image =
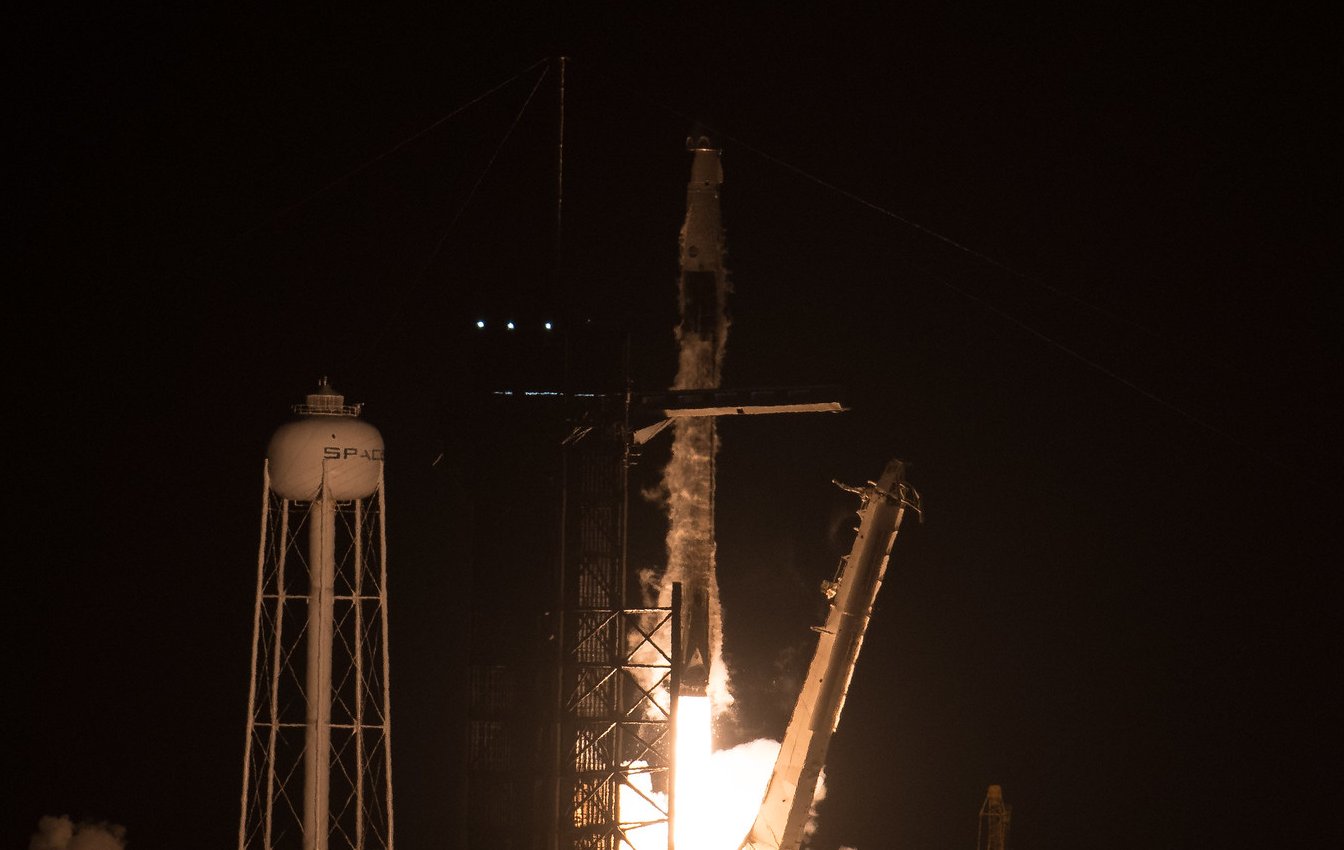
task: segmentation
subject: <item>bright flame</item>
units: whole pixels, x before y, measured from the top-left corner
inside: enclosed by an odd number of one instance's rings
[[[666,795],[653,790],[651,774],[647,770],[648,762],[636,761],[629,764],[628,784],[620,786],[620,807],[622,824],[629,841],[621,843],[621,850],[667,850],[667,822],[661,819],[667,803]]]
[[[709,697],[680,697],[677,716],[675,840],[679,850],[738,850],[758,812],[780,745],[778,741],[759,739],[727,750],[713,751],[711,745],[711,709]],[[631,785],[622,788],[621,805],[622,822],[628,824],[655,820],[667,797],[653,790],[650,775],[632,769]],[[622,850],[668,850],[666,826],[662,823],[625,829],[631,843],[622,844]]]
[[[714,825],[712,818],[716,803],[710,791],[712,747],[711,740],[711,714],[709,697],[682,697],[678,701],[676,724],[676,786],[674,839],[680,847],[708,848]]]

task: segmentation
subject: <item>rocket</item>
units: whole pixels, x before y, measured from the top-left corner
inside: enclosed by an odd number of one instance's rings
[[[717,446],[715,419],[708,417],[689,417],[675,422],[671,460],[664,474],[670,523],[668,570],[665,583],[680,582],[684,588],[679,659],[682,671],[680,694],[705,697],[714,687],[713,660],[720,642],[713,514],[714,458]],[[686,141],[692,158],[685,219],[680,234],[679,323],[675,332],[679,346],[678,368],[673,389],[706,389],[719,387],[724,347],[729,323],[726,305],[728,288],[719,195],[723,177],[719,148],[703,135],[694,135]],[[720,671],[717,681],[722,687],[727,680]]]
[[[707,696],[711,661],[710,646],[710,626],[707,588],[702,585],[692,588],[689,598],[683,597],[680,696]]]
[[[716,344],[715,359],[721,361],[721,322],[726,323],[726,297],[727,291],[719,192],[723,179],[720,150],[705,136],[687,138],[687,149],[694,153],[687,197],[687,211],[681,234],[680,266],[681,270],[679,338],[689,334],[703,336]],[[715,362],[713,385],[717,385],[719,362]]]

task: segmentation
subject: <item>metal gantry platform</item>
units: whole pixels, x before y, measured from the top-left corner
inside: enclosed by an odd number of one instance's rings
[[[632,845],[637,833],[654,834],[668,830],[673,749],[674,679],[673,652],[677,622],[676,602],[666,608],[632,603],[637,584],[627,565],[628,488],[632,444],[626,416],[576,428],[564,448],[564,502],[561,551],[558,679],[556,683],[554,849],[615,850]]]

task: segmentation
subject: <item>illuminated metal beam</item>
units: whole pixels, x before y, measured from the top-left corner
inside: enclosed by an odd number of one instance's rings
[[[644,445],[676,419],[686,418],[791,413],[799,413],[844,412],[849,410],[836,401],[823,403],[764,406],[722,407],[670,409],[663,411],[666,418],[632,432],[632,440],[635,445]]]
[[[819,775],[824,765],[830,740],[838,724],[869,620],[889,562],[890,553],[907,507],[920,513],[919,495],[905,482],[903,461],[890,460],[879,480],[862,487],[841,487],[860,496],[859,524],[850,554],[842,559],[834,579],[822,583],[822,592],[831,602],[825,625],[817,628],[818,643],[784,737],[763,801],[741,850],[797,850],[802,842]]]
[[[670,418],[700,417],[786,413],[843,412],[848,410],[838,402],[825,402],[823,403],[737,406],[669,409],[664,411],[665,415]]]
[[[676,419],[688,418],[795,413],[837,413],[849,410],[842,403],[833,399],[840,394],[835,386],[735,390],[729,389],[687,390],[632,394],[631,407],[660,414],[665,418],[632,432],[634,445],[644,445]]]

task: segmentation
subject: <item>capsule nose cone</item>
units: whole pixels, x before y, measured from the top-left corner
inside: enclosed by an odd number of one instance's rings
[[[697,120],[691,127],[691,131],[685,137],[685,150],[690,151],[711,151],[715,153],[722,153],[723,149],[714,135]]]
[[[721,151],[710,143],[707,138],[702,136],[700,140],[704,146],[695,143],[694,138],[688,139],[688,149],[693,151],[690,186],[694,189],[708,189],[720,185],[723,181],[721,161]]]
[[[699,128],[694,128],[686,140],[686,146],[688,151],[706,151],[718,153],[721,152],[721,148],[713,138],[706,132]]]

